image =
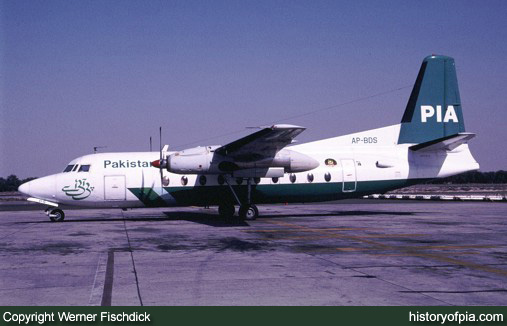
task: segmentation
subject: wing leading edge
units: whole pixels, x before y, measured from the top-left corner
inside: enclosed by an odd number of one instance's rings
[[[254,133],[222,146],[216,149],[215,153],[232,158],[237,161],[241,161],[245,162],[261,160],[261,159],[273,157],[283,148],[293,142],[294,138],[305,130],[307,128],[293,125],[275,125],[261,129]]]

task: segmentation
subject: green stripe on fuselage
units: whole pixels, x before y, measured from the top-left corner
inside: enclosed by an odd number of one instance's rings
[[[154,188],[128,188],[145,206],[150,207],[162,207],[167,206],[166,202],[152,189]]]
[[[356,191],[352,192],[343,192],[343,183],[317,183],[252,185],[252,202],[258,204],[266,203],[303,202],[318,202],[351,198],[355,198],[374,193],[383,193],[387,191],[419,183],[426,181],[426,179],[409,179],[407,180],[395,180],[365,181],[357,182]],[[164,188],[177,202],[177,204],[182,206],[191,205],[203,206],[208,205],[217,205],[223,202],[227,202],[236,203],[231,191],[227,185],[217,186],[191,186],[169,187]],[[159,195],[147,188],[130,188],[128,189],[147,206],[152,207],[166,206],[165,202]],[[246,202],[247,194],[247,185],[234,185],[233,187],[241,202]]]

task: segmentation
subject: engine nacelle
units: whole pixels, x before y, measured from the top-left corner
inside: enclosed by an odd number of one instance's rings
[[[309,156],[292,150],[285,149],[280,151],[272,158],[268,158],[256,161],[250,162],[234,162],[239,168],[244,169],[253,169],[274,167],[279,168],[284,168],[284,173],[294,173],[307,171],[319,167],[319,162],[313,158]]]
[[[179,174],[211,174],[236,173],[240,170],[249,170],[253,171],[264,170],[271,168],[283,168],[285,173],[293,173],[311,170],[319,166],[318,161],[304,154],[294,151],[285,149],[280,151],[272,158],[267,158],[255,161],[235,161],[228,157],[222,156],[214,152],[215,147],[197,147],[170,154],[167,158],[167,171]]]
[[[177,152],[167,156],[167,170],[170,172],[180,174],[211,174],[210,168],[214,153],[210,151],[211,147],[197,147]]]
[[[278,152],[273,161],[273,166],[280,167],[284,167],[286,173],[294,173],[308,171],[316,168],[319,166],[319,162],[315,159],[309,156],[292,150],[285,149]]]

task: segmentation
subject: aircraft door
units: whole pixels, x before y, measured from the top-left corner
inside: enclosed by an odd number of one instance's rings
[[[126,190],[125,175],[116,175],[114,176],[104,176],[104,196],[105,200],[126,200]]]
[[[351,159],[345,159],[341,160],[343,179],[343,186],[342,191],[345,192],[352,192],[356,191],[356,184],[357,182],[356,177],[356,173],[355,160]]]

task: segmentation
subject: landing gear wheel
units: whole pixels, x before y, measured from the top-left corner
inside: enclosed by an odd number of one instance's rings
[[[61,222],[64,220],[65,216],[64,212],[60,209],[52,209],[49,215],[51,221],[56,222]]]
[[[255,220],[258,216],[259,214],[258,209],[255,204],[254,206],[253,204],[251,205],[243,205],[240,207],[239,214],[240,218],[246,220]]]
[[[224,217],[224,218],[228,219],[233,217],[235,213],[235,206],[229,203],[225,203],[220,205],[219,206],[218,211],[220,216]]]

